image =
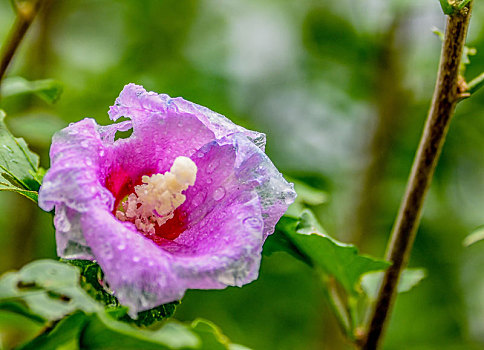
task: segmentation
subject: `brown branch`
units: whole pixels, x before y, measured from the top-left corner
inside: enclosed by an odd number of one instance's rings
[[[17,5],[17,17],[0,52],[0,83],[3,78],[8,67],[24,36],[34,19],[38,11],[40,4],[40,0],[34,0],[32,1],[25,1]]]
[[[362,346],[362,350],[373,350],[378,348],[388,321],[396,295],[396,290],[401,273],[408,261],[420,219],[422,207],[444,142],[455,107],[459,99],[458,88],[459,67],[461,59],[471,12],[471,4],[449,16],[447,20],[445,36],[442,48],[440,65],[432,103],[414,162],[403,201],[393,229],[390,242],[387,251],[387,259],[393,263],[385,273],[370,320],[368,330]]]

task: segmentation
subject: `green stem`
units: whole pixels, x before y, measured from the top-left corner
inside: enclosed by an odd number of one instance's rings
[[[345,303],[341,300],[340,296],[337,291],[336,285],[334,279],[321,271],[321,276],[324,284],[323,291],[324,291],[324,295],[337,320],[338,324],[343,331],[346,336],[351,340],[353,340],[353,333],[351,329],[351,321],[349,316],[346,310]]]
[[[468,3],[470,3],[471,0],[463,0],[457,7],[458,10],[462,10]]]
[[[472,80],[467,84],[468,89],[467,90],[471,95],[484,85],[484,73],[481,73],[481,74]]]
[[[361,347],[364,350],[373,350],[379,347],[396,297],[397,287],[401,273],[407,264],[416,234],[424,201],[434,173],[456,105],[459,100],[458,84],[459,68],[470,18],[472,1],[460,11],[456,11],[448,17],[442,50],[438,75],[432,103],[407,185],[406,192],[400,207],[399,213],[394,225],[386,254],[387,258],[392,264],[385,272],[378,296],[368,324],[368,328]]]

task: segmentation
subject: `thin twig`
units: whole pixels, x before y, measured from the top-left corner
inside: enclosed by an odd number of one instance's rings
[[[481,74],[472,80],[468,83],[467,84],[468,88],[468,92],[471,94],[475,93],[477,90],[484,86],[484,73],[481,73]]]
[[[420,219],[421,211],[448,129],[455,107],[459,99],[458,92],[458,83],[459,67],[461,59],[471,12],[471,2],[465,8],[450,15],[447,20],[445,36],[442,48],[440,65],[435,89],[431,107],[411,172],[404,198],[401,204],[399,213],[392,231],[391,239],[387,251],[387,259],[393,263],[386,271],[379,292],[378,297],[369,322],[367,333],[362,346],[362,350],[373,350],[378,348],[388,321],[395,298],[397,286],[401,273],[408,261]]]
[[[17,5],[17,15],[16,19],[0,52],[0,83],[3,78],[8,67],[21,42],[37,13],[40,5],[40,0],[35,0],[31,1],[26,1],[22,2]]]

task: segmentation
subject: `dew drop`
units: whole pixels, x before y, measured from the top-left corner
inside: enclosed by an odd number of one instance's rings
[[[225,189],[223,187],[219,187],[215,189],[213,193],[213,198],[217,201],[221,200],[225,195]]]
[[[85,164],[88,166],[92,166],[93,164],[92,160],[89,158],[88,157],[85,161]]]
[[[90,147],[89,146],[89,142],[86,140],[84,140],[80,143],[81,147],[86,148]]]
[[[68,133],[70,135],[74,135],[78,134],[78,131],[73,129],[74,130],[69,130]]]
[[[100,150],[99,155],[101,157],[103,157],[105,155],[105,151],[104,150]]]
[[[206,173],[209,174],[213,173],[216,169],[218,167],[219,163],[217,160],[212,160],[214,161],[210,162],[208,166],[207,165]]]
[[[123,251],[126,247],[127,246],[123,243],[122,243],[117,246],[118,250]]]
[[[260,218],[254,216],[252,217],[248,217],[243,220],[243,224],[248,227],[254,229],[259,229],[262,227],[262,223]]]
[[[288,189],[288,190],[283,191],[283,198],[286,205],[289,205],[293,203],[294,201],[295,194],[293,190]]]
[[[13,153],[13,151],[9,146],[5,145],[2,146],[6,149],[8,149],[6,150],[10,153]]]
[[[199,206],[205,200],[206,194],[205,192],[201,191],[194,196],[192,203],[195,206]]]
[[[210,178],[207,178],[206,183],[208,184],[210,184],[214,181]]]
[[[139,262],[140,261],[140,257],[136,256],[134,256],[132,260],[134,261],[132,262]]]

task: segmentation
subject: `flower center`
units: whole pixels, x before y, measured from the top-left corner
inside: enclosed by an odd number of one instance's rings
[[[155,234],[156,230],[156,226],[161,226],[169,220],[173,218],[175,210],[186,201],[186,197],[182,192],[186,190],[189,186],[193,186],[195,182],[197,171],[197,165],[190,159],[183,156],[179,156],[175,160],[170,170],[162,174],[156,174],[142,177],[142,184],[134,187],[135,192],[130,194],[121,204],[116,213],[116,218],[122,221],[132,221],[140,231],[149,235]]]

